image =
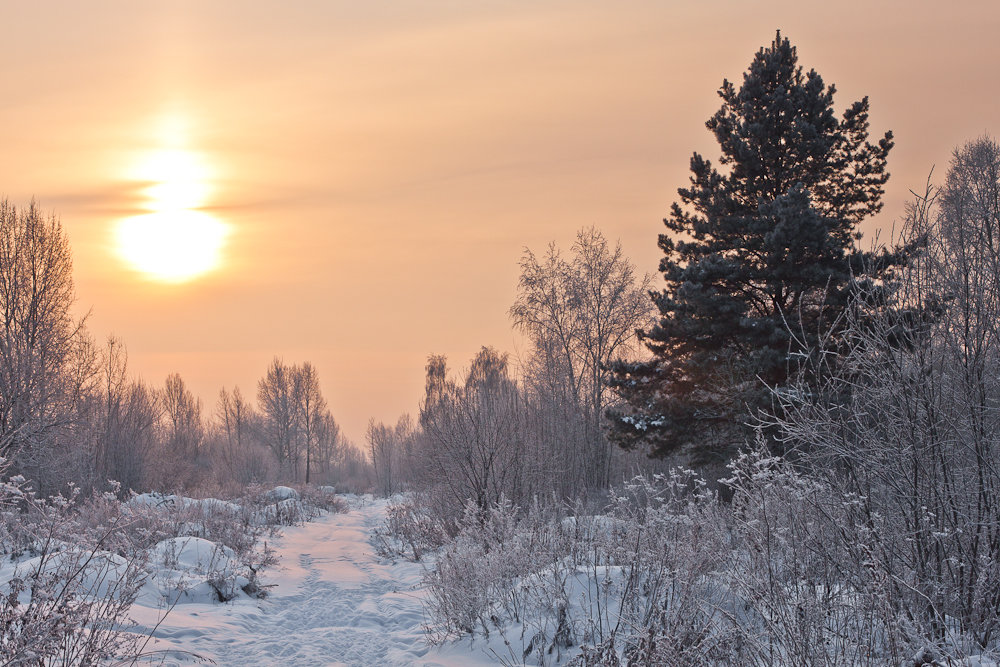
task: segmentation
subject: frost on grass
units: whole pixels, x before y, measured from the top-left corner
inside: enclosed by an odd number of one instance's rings
[[[503,502],[484,512],[470,504],[456,532],[438,551],[425,555],[429,639],[444,646],[468,638],[485,644],[500,663],[543,665],[854,665],[919,664],[994,665],[999,645],[979,642],[958,617],[944,617],[942,627],[924,623],[909,607],[894,602],[900,588],[872,548],[880,542],[860,518],[864,500],[806,474],[767,452],[750,450],[731,465],[732,502],[720,502],[691,471],[635,479],[613,492],[608,507],[600,514],[535,505],[522,509]]]

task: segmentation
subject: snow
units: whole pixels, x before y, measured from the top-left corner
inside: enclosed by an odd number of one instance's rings
[[[264,494],[269,501],[298,500],[299,498],[299,494],[296,490],[286,486],[278,486]]]
[[[122,581],[129,569],[127,561],[120,556],[106,551],[89,552],[81,550],[72,545],[66,545],[65,550],[47,554],[44,558],[40,556],[25,557],[14,560],[4,558],[0,563],[0,590],[5,590],[10,581],[16,577],[25,577],[30,573],[40,569],[44,572],[55,572],[68,567],[75,572],[79,568],[79,581],[81,590],[98,597],[118,596],[121,592]],[[20,604],[28,604],[30,600],[30,591],[24,590],[18,597]]]
[[[315,521],[287,529],[269,544],[281,563],[263,574],[263,585],[272,587],[266,600],[252,598],[239,589],[247,580],[239,574],[239,561],[231,549],[199,537],[178,537],[161,540],[151,551],[137,600],[129,614],[140,637],[153,636],[144,648],[147,665],[289,665],[472,667],[500,664],[564,663],[579,653],[579,644],[607,634],[620,623],[623,607],[611,603],[628,584],[629,572],[621,565],[579,566],[568,558],[517,580],[505,599],[519,598],[520,621],[513,621],[497,607],[495,615],[505,627],[490,626],[490,638],[467,638],[441,646],[429,646],[426,635],[424,565],[377,558],[370,541],[373,530],[384,522],[388,501],[353,497],[347,513],[322,514]],[[83,589],[105,596],[129,566],[120,556],[101,551],[91,554],[82,575]],[[563,519],[562,528],[580,534],[609,534],[621,529],[621,520],[603,516]],[[0,561],[0,585],[43,562],[38,556]],[[55,567],[81,553],[68,544],[63,551],[49,555],[45,567]],[[1000,667],[997,662],[978,655],[955,663],[964,667]],[[235,597],[228,603],[219,602],[220,581],[232,581]],[[567,620],[565,639],[556,640],[556,619],[562,616]],[[160,497],[136,502],[150,504],[162,502]]]
[[[176,564],[178,569],[187,569],[204,572],[229,566],[236,557],[232,550],[227,547],[218,545],[206,539],[195,537],[176,537],[160,541],[153,549],[153,561],[167,565]]]
[[[226,511],[237,512],[241,509],[238,504],[214,498],[196,499],[174,495],[162,494],[153,492],[134,495],[124,503],[125,508],[148,507],[193,508],[203,512],[210,511]],[[297,497],[297,492],[287,487],[278,487],[267,494],[272,494],[279,489],[286,489]]]
[[[147,580],[140,595],[139,603],[152,601],[158,607],[167,602],[171,604],[211,603],[219,600],[219,590],[223,590],[227,597],[240,595],[243,587],[249,584],[249,579],[238,574],[240,567],[236,554],[228,547],[197,537],[177,537],[163,540],[153,547],[150,562],[151,575]]]
[[[126,507],[135,507],[164,506],[175,507],[179,500],[179,496],[162,494],[153,492],[154,493],[144,493],[135,495],[130,498],[124,503]]]
[[[276,550],[280,564],[261,576],[265,585],[273,585],[266,599],[260,600],[243,596],[224,604],[205,599],[188,600],[174,606],[165,619],[163,606],[142,595],[130,613],[142,633],[148,633],[160,622],[145,650],[161,652],[151,658],[158,664],[171,665],[199,664],[198,656],[222,665],[310,665],[475,667],[498,664],[493,651],[503,647],[466,641],[433,648],[425,640],[422,585],[423,565],[400,561],[394,563],[378,559],[369,541],[371,529],[383,523],[387,501],[355,498],[348,513],[322,515],[315,521],[287,529],[268,546]],[[181,537],[189,540],[180,550],[177,561],[197,570],[212,553],[209,541]]]

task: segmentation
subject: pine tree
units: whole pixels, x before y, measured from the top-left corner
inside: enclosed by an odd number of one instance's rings
[[[770,405],[771,390],[786,382],[798,359],[809,353],[819,332],[828,331],[845,308],[852,290],[878,284],[888,270],[902,261],[903,252],[864,253],[857,248],[859,222],[881,210],[887,156],[893,144],[891,131],[875,144],[869,143],[868,97],[851,105],[838,119],[833,110],[834,86],[826,86],[814,69],[804,74],[794,47],[779,32],[770,47],[758,50],[739,88],[725,79],[719,92],[724,104],[706,124],[721,148],[720,168],[696,153],[692,156],[690,187],[679,189],[680,199],[664,222],[669,233],[659,235],[665,289],[652,295],[661,315],[657,325],[639,335],[653,355],[648,361],[616,363],[611,384],[625,402],[625,408],[609,412],[613,438],[626,449],[644,442],[655,456],[663,456],[689,444],[702,461],[723,460],[747,437],[747,424],[758,410]]]

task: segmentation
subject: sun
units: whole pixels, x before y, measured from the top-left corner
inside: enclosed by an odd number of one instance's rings
[[[149,278],[160,282],[179,283],[191,280],[216,268],[221,263],[221,254],[228,232],[228,225],[203,210],[210,192],[211,171],[203,157],[196,152],[180,148],[164,148],[148,153],[136,163],[129,175],[130,180],[144,184],[141,191],[145,199],[142,206],[148,212],[119,221],[115,237],[117,252],[129,266]]]
[[[154,212],[126,219],[119,224],[117,231],[117,244],[119,252],[133,268],[151,278],[163,282],[179,283],[185,282],[212,270],[219,264],[221,252],[227,233],[226,226],[212,216],[197,210],[175,210]]]

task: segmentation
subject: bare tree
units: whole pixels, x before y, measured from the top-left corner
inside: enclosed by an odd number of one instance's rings
[[[374,472],[370,452],[353,444],[341,435],[326,470],[324,474],[326,483],[336,484],[339,489],[361,493],[370,491],[373,487],[378,488],[378,481],[374,477]]]
[[[921,230],[929,241],[930,260],[942,286],[943,297],[953,301],[955,305],[949,312],[957,313],[960,318],[956,325],[968,331],[976,330],[989,337],[977,342],[979,348],[995,345],[1000,331],[1000,238],[1000,146],[992,138],[984,137],[955,150],[946,180],[935,201],[928,198],[923,204],[922,217],[916,221],[927,228]]]
[[[399,418],[394,427],[370,419],[366,433],[369,457],[374,470],[377,483],[382,494],[388,496],[403,489],[404,477],[401,470],[402,463],[406,458],[406,450],[411,446],[415,431],[413,420],[407,413]]]
[[[0,455],[13,461],[16,470],[31,458],[39,462],[49,457],[43,452],[57,443],[56,434],[72,421],[67,373],[74,347],[82,328],[82,321],[74,321],[70,311],[75,300],[70,246],[57,218],[44,216],[34,202],[21,210],[4,200],[0,204]]]
[[[232,391],[220,390],[217,406],[217,427],[220,432],[219,456],[216,465],[225,468],[224,476],[240,485],[263,481],[269,474],[271,452],[262,447],[257,437],[259,417],[244,397],[239,388],[235,387]],[[222,475],[224,471],[216,470],[216,476]]]
[[[392,428],[371,418],[366,431],[366,439],[368,446],[370,458],[374,470],[380,493],[384,496],[389,496],[395,491],[394,478],[394,461],[396,457],[396,441],[395,434]]]
[[[298,422],[296,392],[293,369],[287,366],[279,359],[275,358],[262,379],[258,382],[258,404],[261,417],[261,437],[273,452],[281,470],[296,477],[298,452],[296,451]]]
[[[239,388],[235,387],[231,392],[224,387],[220,390],[217,402],[217,418],[224,437],[225,448],[223,454],[223,458],[228,468],[233,469],[243,449],[244,442],[247,432],[249,407],[246,403]]]
[[[420,422],[423,429],[423,455],[435,478],[447,491],[453,507],[459,510],[470,499],[483,511],[505,497],[517,502],[524,496],[525,411],[520,391],[508,373],[507,356],[485,346],[474,359],[463,384],[447,380],[444,357],[431,357],[428,366],[427,394],[421,407]]]
[[[167,377],[161,399],[167,421],[168,441],[171,450],[179,459],[190,461],[197,457],[203,436],[201,413],[201,403],[186,386],[179,374],[173,373]]]
[[[893,298],[863,301],[848,311],[847,334],[842,343],[815,357],[820,365],[833,358],[837,361],[813,374],[824,381],[804,381],[779,395],[783,411],[775,422],[800,462],[842,496],[840,505],[851,513],[839,540],[824,547],[829,563],[859,580],[874,576],[885,583],[884,601],[898,611],[906,624],[939,643],[953,627],[985,648],[1000,638],[1000,437],[1000,273],[1000,150],[994,141],[983,138],[956,151],[944,186],[937,192],[931,187],[909,207],[907,231],[924,249],[912,259]]]
[[[206,466],[203,446],[205,434],[201,413],[201,402],[186,386],[179,374],[174,373],[167,377],[163,389],[157,393],[162,410],[162,436],[156,463],[151,469],[157,488],[188,487],[198,482],[198,477]]]
[[[148,481],[149,466],[156,444],[156,427],[161,415],[157,398],[154,392],[141,383],[128,379],[128,351],[120,339],[110,335],[101,356],[98,426],[95,430],[93,457],[97,474],[96,484],[103,485],[109,480],[119,481],[123,490],[140,490]]]
[[[533,345],[533,355],[525,366],[527,382],[547,419],[561,413],[567,420],[561,430],[576,441],[566,443],[567,473],[586,487],[606,487],[610,479],[612,447],[604,436],[602,425],[609,394],[606,384],[607,365],[632,348],[637,328],[647,325],[652,316],[652,304],[649,297],[650,275],[637,277],[633,265],[624,255],[620,243],[612,247],[597,229],[587,228],[579,231],[569,259],[564,259],[555,244],[551,244],[542,260],[526,249],[522,257],[518,296],[510,312],[516,327],[527,334]]]
[[[330,481],[331,470],[336,462],[343,459],[346,445],[339,425],[327,409],[319,415],[319,419],[316,424],[316,450],[315,455],[318,471],[326,481]]]
[[[321,392],[318,374],[313,365],[307,361],[300,366],[293,367],[296,388],[295,395],[298,403],[297,410],[301,423],[301,435],[305,452],[305,483],[310,483],[313,455],[313,451],[319,447],[319,439],[327,404]]]

